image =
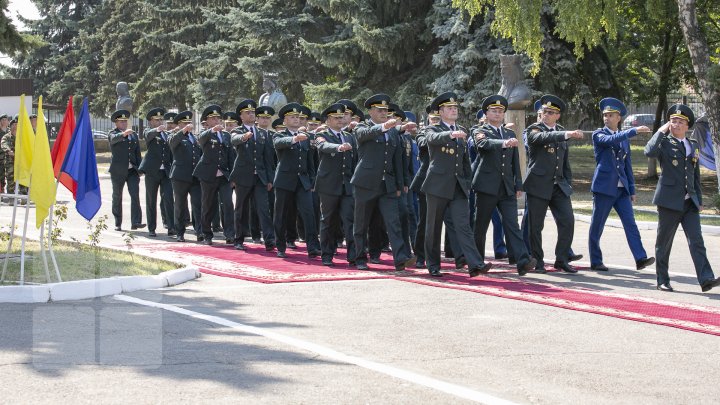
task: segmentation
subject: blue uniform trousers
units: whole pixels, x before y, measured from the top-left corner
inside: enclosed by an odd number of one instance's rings
[[[602,252],[600,248],[600,240],[610,211],[614,208],[620,217],[628,244],[635,260],[636,261],[647,258],[646,252],[642,245],[640,234],[635,220],[632,206],[631,197],[624,187],[617,187],[617,192],[615,196],[599,193],[593,193],[593,209],[589,233],[589,248],[591,265],[598,265],[603,263]]]

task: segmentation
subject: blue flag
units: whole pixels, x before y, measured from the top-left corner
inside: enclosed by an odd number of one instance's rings
[[[706,117],[703,116],[697,120],[694,126],[693,133],[694,139],[698,141],[700,151],[699,158],[700,164],[710,170],[716,171],[716,165],[713,147],[713,142],[709,124]]]
[[[101,206],[101,197],[95,152],[88,108],[88,99],[84,98],[82,110],[75,127],[61,171],[68,174],[78,184],[73,196],[76,202],[76,210],[89,221],[95,216]]]

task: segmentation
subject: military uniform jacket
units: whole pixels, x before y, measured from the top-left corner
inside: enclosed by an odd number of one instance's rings
[[[144,133],[147,145],[147,150],[143,159],[139,166],[139,172],[152,176],[159,176],[160,167],[162,166],[165,173],[169,175],[172,166],[173,158],[168,140],[167,133],[163,133],[155,129],[146,129]],[[163,140],[163,134],[166,136]]]
[[[344,195],[353,196],[353,191],[351,180],[358,160],[357,155],[357,143],[352,135],[342,131],[346,142],[352,145],[352,149],[344,152],[339,152],[338,148],[343,142],[339,136],[335,135],[329,130],[316,134],[316,138],[323,138],[324,141],[317,141],[317,149],[319,153],[319,163],[315,185],[315,192],[337,196]]]
[[[180,130],[169,136],[168,142],[172,152],[173,158],[173,162],[170,171],[170,179],[188,182],[193,182],[193,173],[202,155],[202,149],[197,141],[191,142],[189,135]]]
[[[376,125],[370,119],[358,124],[354,130],[354,135],[358,144],[358,162],[351,183],[355,186],[386,193],[393,193],[403,188],[404,184],[403,172],[402,143],[397,128],[392,128],[383,133],[382,125]]]
[[[413,161],[413,142],[412,138],[409,133],[402,131],[400,135],[402,143],[402,151],[403,173],[403,182],[404,186],[409,187],[413,179],[414,164]]]
[[[630,195],[635,195],[635,184],[631,161],[631,153],[629,139],[638,133],[634,128],[613,134],[609,128],[605,127],[593,132],[592,137],[596,166],[591,185],[591,192],[615,196],[620,183],[627,190]]]
[[[523,185],[524,191],[529,194],[543,199],[550,200],[553,192],[553,186],[556,182],[566,196],[572,195],[572,172],[569,164],[568,149],[564,128],[556,124],[557,131],[552,131],[543,123],[536,123],[529,126],[524,132],[528,148],[528,168]]]
[[[274,181],[274,187],[285,190],[295,191],[297,186],[297,182],[300,181],[304,189],[308,190],[312,189],[315,179],[316,169],[314,163],[314,157],[315,151],[312,147],[310,137],[304,141],[292,143],[293,135],[288,129],[277,133],[273,137],[273,144],[277,154],[278,162]]]
[[[416,137],[416,141],[418,150],[418,154],[417,159],[421,162],[410,185],[410,189],[416,192],[421,192],[421,187],[426,177],[430,161],[428,148],[426,135],[427,133],[427,127],[419,131]]]
[[[140,149],[138,135],[134,132],[126,137],[123,134],[117,127],[108,133],[108,137],[111,151],[111,161],[109,171],[111,175],[123,177],[127,176],[130,169],[138,170],[140,164],[142,159]]]
[[[228,181],[235,156],[235,154],[232,148],[230,134],[224,131],[214,132],[210,129],[202,132],[197,139],[198,143],[202,149],[202,155],[197,165],[194,170],[193,175],[202,181],[214,181],[218,176],[218,170]]]
[[[662,172],[659,179],[653,201],[655,205],[681,212],[684,208],[685,195],[689,197],[698,208],[702,205],[702,194],[700,182],[700,174],[698,161],[699,149],[696,141],[689,139],[692,150],[691,154],[687,157],[684,142],[673,137],[669,134],[657,131],[645,146],[645,156],[658,159]]]
[[[248,132],[247,128],[241,125],[231,132],[231,142],[235,150],[236,157],[234,163],[229,179],[237,185],[248,187],[255,185],[258,178],[262,185],[266,186],[274,181],[274,151],[272,139],[266,130],[255,126],[255,136],[250,138],[246,141],[242,141],[243,135]]]
[[[15,144],[15,135],[13,135],[8,132],[0,140],[0,166],[4,165],[8,165],[9,161],[10,163],[14,162],[14,157],[9,156],[8,152],[12,151],[14,154]],[[3,182],[6,180],[3,177],[0,181]]]
[[[484,138],[474,143],[478,154],[472,165],[473,173],[472,187],[475,191],[493,195],[497,195],[502,187],[507,195],[512,196],[518,191],[522,191],[522,175],[520,169],[519,155],[517,147],[504,148],[503,144],[507,139],[516,138],[516,134],[511,130],[501,126],[498,131],[488,124],[476,128],[472,135],[474,139],[477,134],[483,134]]]
[[[459,184],[465,195],[469,196],[472,175],[466,140],[451,138],[452,130],[441,122],[440,124],[428,127],[426,135],[430,161],[426,178],[422,185],[422,192],[447,199],[452,199],[455,192],[456,183]],[[457,130],[468,132],[465,128],[457,125]]]

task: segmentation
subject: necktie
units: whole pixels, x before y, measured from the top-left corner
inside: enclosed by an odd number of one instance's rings
[[[217,136],[219,141],[221,142],[219,143],[223,143],[223,139],[221,133],[219,132],[217,132]]]
[[[188,132],[188,136],[191,143],[194,144],[196,143],[195,139],[192,133]]]
[[[450,126],[451,131],[455,131],[455,126],[453,125]]]
[[[167,140],[166,133],[164,132],[161,133],[161,138],[166,142]]]

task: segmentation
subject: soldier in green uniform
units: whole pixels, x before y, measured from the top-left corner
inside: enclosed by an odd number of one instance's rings
[[[697,141],[686,138],[686,133],[695,121],[694,114],[688,106],[681,104],[671,106],[667,113],[670,120],[661,127],[648,142],[645,148],[645,156],[658,159],[662,172],[658,182],[653,201],[658,210],[658,219],[657,238],[655,246],[656,256],[657,290],[672,292],[669,275],[669,258],[674,238],[678,225],[682,224],[696,272],[697,278],[703,292],[707,292],[720,284],[720,278],[715,278],[713,271],[707,257],[701,228],[699,211],[703,209],[698,158],[699,152]]]
[[[115,221],[115,230],[120,232],[122,221],[122,193],[126,183],[131,199],[131,230],[143,228],[147,225],[141,223],[142,214],[139,197],[139,184],[140,176],[138,169],[141,162],[141,155],[138,134],[127,126],[130,113],[126,110],[117,110],[111,116],[111,120],[115,123],[116,127],[108,133],[111,152],[111,161],[109,170],[113,187],[112,200],[112,211]]]

